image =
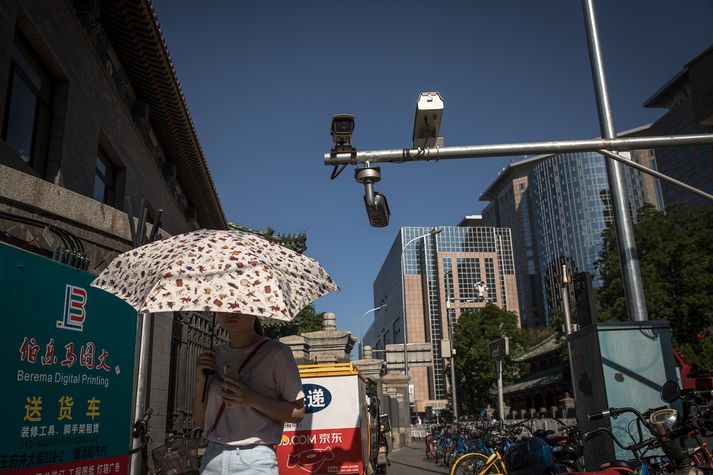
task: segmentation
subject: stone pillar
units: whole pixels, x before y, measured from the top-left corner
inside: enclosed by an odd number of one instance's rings
[[[290,347],[296,362],[299,364],[307,364],[311,363],[309,351],[309,347],[303,336],[292,335],[280,338],[280,342]]]
[[[323,323],[322,327],[324,331],[336,331],[336,315],[331,312],[325,312],[323,316]]]
[[[398,407],[393,409],[390,413],[393,427],[394,425],[394,449],[404,446],[409,446],[411,440],[409,404],[409,396],[408,392],[410,376],[397,373],[391,373],[383,376],[382,381],[385,392],[395,395],[392,399],[396,401]],[[394,421],[394,416],[398,413],[398,427]]]
[[[559,400],[559,404],[561,409],[562,409],[563,417],[568,418],[572,417],[576,417],[576,413],[575,400],[571,397],[568,391],[563,398]]]
[[[338,363],[349,362],[351,352],[356,340],[349,332],[341,331],[336,330],[336,318],[334,313],[328,312],[324,314],[323,325],[323,330],[304,333],[300,335],[305,340],[309,353],[309,358],[311,363]]]
[[[352,362],[364,377],[372,379],[377,382],[379,389],[379,393],[381,393],[380,387],[381,385],[381,377],[385,374],[386,364],[382,359],[374,359],[372,349],[370,346],[365,346],[363,350],[364,358]]]

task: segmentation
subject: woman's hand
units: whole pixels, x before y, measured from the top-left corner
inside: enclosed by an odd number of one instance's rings
[[[196,373],[196,381],[203,381],[207,376],[207,374],[211,374],[215,372],[216,368],[215,357],[214,359],[215,353],[211,348],[202,352],[197,358],[195,367]]]
[[[223,391],[222,395],[226,405],[243,405],[251,407],[255,405],[259,399],[259,395],[246,384],[238,379],[234,379],[227,375],[226,375],[221,386]]]

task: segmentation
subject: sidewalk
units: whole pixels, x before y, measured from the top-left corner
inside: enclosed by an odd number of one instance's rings
[[[441,464],[437,465],[425,457],[425,446],[421,440],[420,445],[418,440],[412,440],[412,447],[405,447],[391,453],[389,457],[391,464],[388,468],[387,475],[421,475],[437,473],[445,475],[449,474],[449,470]]]

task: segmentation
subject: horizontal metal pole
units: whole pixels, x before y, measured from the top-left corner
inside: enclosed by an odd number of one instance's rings
[[[363,151],[336,154],[332,153],[324,154],[324,164],[328,166],[344,164],[350,164],[354,165],[367,162],[374,163],[396,163],[437,160],[527,155],[555,154],[570,152],[594,152],[604,149],[622,151],[653,148],[672,147],[691,145],[713,145],[713,134],[694,134],[688,135],[603,139],[533,142],[517,144],[503,144],[431,148],[410,150],[402,149]]]
[[[713,196],[705,192],[685,183],[670,177],[664,174],[640,164],[618,154],[605,150],[599,150],[598,152],[621,163],[634,168],[642,172],[669,182],[686,190],[713,201]]]

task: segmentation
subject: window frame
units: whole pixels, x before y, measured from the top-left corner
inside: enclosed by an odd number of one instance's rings
[[[50,137],[54,112],[53,107],[55,80],[25,37],[17,30],[13,42],[10,63],[8,83],[1,135],[2,139],[21,161],[29,166],[43,177],[46,170]],[[33,115],[30,143],[29,160],[25,160],[15,148],[7,143],[11,122],[11,110],[14,96],[17,85],[16,80],[21,81],[34,97],[35,101]],[[32,77],[33,73],[39,82],[39,89]]]

